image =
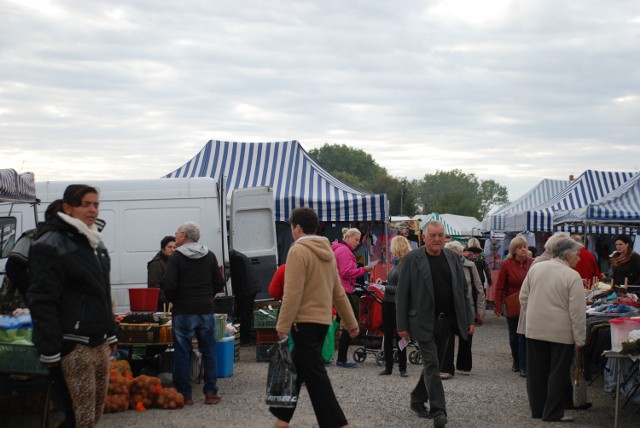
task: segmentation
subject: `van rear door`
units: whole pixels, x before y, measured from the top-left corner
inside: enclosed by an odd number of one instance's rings
[[[277,243],[275,223],[275,206],[272,187],[256,187],[236,189],[232,192],[230,206],[229,229],[229,247],[246,255],[250,260],[260,280],[262,291],[256,296],[256,300],[270,299],[268,292],[268,287],[277,267]]]

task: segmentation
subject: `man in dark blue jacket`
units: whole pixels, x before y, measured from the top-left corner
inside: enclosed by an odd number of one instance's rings
[[[204,363],[204,382],[205,404],[218,404],[221,400],[217,385],[216,329],[214,311],[214,295],[225,287],[216,257],[206,246],[199,244],[200,230],[197,224],[192,221],[180,225],[175,235],[177,249],[169,259],[163,284],[163,289],[168,300],[173,303],[172,316],[172,326],[174,345],[174,359],[173,382],[176,388],[184,396],[186,405],[193,404],[190,376],[191,364],[192,340],[195,335]]]

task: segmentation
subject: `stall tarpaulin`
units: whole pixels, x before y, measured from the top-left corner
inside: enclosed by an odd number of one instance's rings
[[[229,193],[238,188],[268,186],[274,189],[276,221],[287,221],[292,210],[297,207],[310,207],[316,210],[320,221],[387,221],[389,208],[386,194],[367,194],[344,184],[326,171],[312,159],[297,141],[258,143],[227,142],[210,140],[194,157],[179,168],[164,177],[169,178],[210,177],[219,182],[226,177],[227,189]]]

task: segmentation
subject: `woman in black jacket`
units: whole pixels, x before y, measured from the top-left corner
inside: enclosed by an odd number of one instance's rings
[[[99,208],[98,191],[92,187],[80,184],[68,186],[64,192],[62,211],[45,226],[31,250],[30,259],[31,284],[28,292],[30,308],[34,326],[33,341],[41,357],[41,362],[50,368],[54,376],[58,375],[63,382],[62,391],[65,401],[66,426],[88,427],[95,426],[102,414],[108,387],[110,357],[116,350],[116,329],[113,317],[109,281],[110,261],[108,253],[102,242],[96,224]]]

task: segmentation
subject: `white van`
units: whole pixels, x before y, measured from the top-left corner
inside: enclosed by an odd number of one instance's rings
[[[233,248],[250,258],[261,279],[263,292],[258,295],[257,299],[266,297],[269,283],[277,267],[277,244],[275,226],[275,209],[272,189],[268,187],[238,189],[233,192],[227,207],[223,189],[212,178],[175,178],[177,179],[52,181],[36,183],[36,195],[41,201],[38,210],[40,219],[44,219],[44,212],[49,203],[61,197],[68,184],[81,183],[96,187],[100,194],[100,218],[107,222],[102,234],[111,258],[111,284],[116,313],[129,311],[128,288],[143,288],[147,286],[147,264],[160,249],[160,241],[165,236],[174,234],[178,226],[187,221],[194,221],[200,226],[202,234],[200,241],[214,252],[219,263],[228,265],[228,248]],[[33,211],[29,212],[29,205],[15,205],[10,216],[16,218],[18,236],[24,231],[34,227]],[[231,285],[227,280],[227,292],[231,295]],[[0,208],[0,217],[7,215]]]

